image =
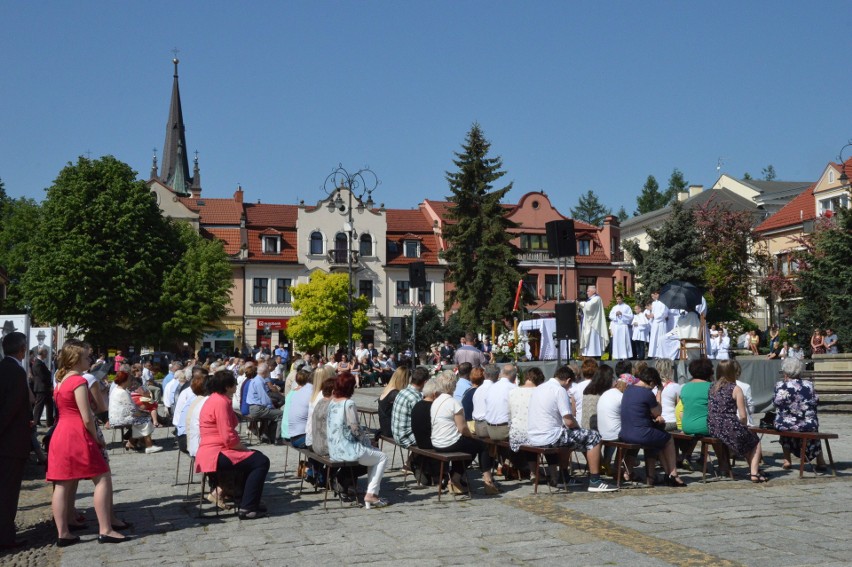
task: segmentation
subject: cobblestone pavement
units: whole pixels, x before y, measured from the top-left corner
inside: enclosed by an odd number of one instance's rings
[[[399,456],[383,482],[382,493],[393,505],[377,510],[341,506],[333,499],[324,512],[321,495],[308,490],[299,495],[299,481],[292,476],[298,458],[290,451],[286,476],[283,472],[285,447],[258,446],[274,463],[263,495],[271,516],[253,521],[241,521],[228,512],[216,516],[210,503],[205,503],[204,519],[197,518],[200,484],[191,484],[188,502],[186,484],[174,485],[177,454],[163,429],[155,437],[170,450],[151,455],[116,453],[112,458],[118,515],[136,524],[132,541],[118,545],[97,545],[95,528],[82,534],[84,543],[61,550],[52,547],[51,559],[68,566],[152,564],[167,561],[170,566],[371,564],[386,565],[414,562],[418,565],[475,564],[648,565],[849,565],[852,548],[845,529],[852,521],[848,503],[852,497],[852,476],[848,471],[852,450],[852,414],[822,414],[821,429],[842,434],[831,446],[839,465],[838,476],[808,474],[800,481],[797,470],[785,471],[780,468],[780,447],[767,438],[762,441],[771,482],[756,486],[746,479],[741,461],[737,466],[738,480],[712,480],[702,485],[699,472],[686,475],[688,488],[630,488],[614,494],[588,494],[582,484],[551,495],[545,487],[535,496],[530,483],[503,481],[503,495],[484,497],[479,474],[472,475],[475,498],[455,500],[446,494],[439,503],[434,488],[403,487]],[[79,507],[93,517],[90,483],[80,482]],[[378,388],[356,393],[358,403],[374,405]],[[180,483],[186,483],[188,459],[181,458]]]

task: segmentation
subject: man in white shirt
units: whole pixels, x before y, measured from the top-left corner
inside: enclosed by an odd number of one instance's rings
[[[517,368],[512,364],[504,364],[501,370],[499,378],[488,390],[485,396],[485,419],[487,426],[487,436],[493,440],[507,440],[509,436],[509,393],[516,388]]]
[[[567,365],[557,369],[555,376],[543,384],[535,388],[530,400],[528,422],[528,436],[530,445],[542,447],[562,447],[579,450],[585,452],[590,474],[588,492],[611,492],[619,489],[603,482],[600,477],[601,445],[601,435],[597,431],[580,428],[578,423],[571,414],[569,397],[565,387],[574,379],[574,372]],[[555,467],[550,467],[551,482],[556,482]],[[564,456],[570,458],[570,452],[566,452]]]
[[[158,402],[162,399],[162,390],[158,384],[154,380],[154,375],[152,367],[152,361],[148,361],[143,364],[142,377],[142,384],[151,394],[153,401]]]
[[[169,413],[169,417],[173,419],[173,413],[174,405],[176,401],[175,394],[178,388],[185,383],[185,371],[181,369],[175,371],[173,380],[172,378],[166,386],[163,395],[163,402]]]
[[[483,384],[478,387],[473,395],[473,409],[471,415],[475,426],[474,434],[479,437],[488,438],[488,429],[485,415],[486,409],[486,395],[489,389],[493,386],[499,375],[499,369],[496,364],[489,364],[484,367],[484,379]]]
[[[631,325],[633,321],[633,313],[629,305],[624,303],[622,294],[616,294],[616,305],[610,310],[609,317],[611,322],[612,334],[612,360],[630,359],[633,355],[631,343]]]

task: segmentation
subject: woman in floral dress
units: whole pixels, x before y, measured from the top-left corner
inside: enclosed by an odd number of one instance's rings
[[[817,412],[818,396],[815,392],[813,382],[800,378],[805,366],[801,360],[792,358],[787,358],[782,365],[783,380],[776,383],[773,401],[776,410],[775,429],[781,431],[817,432],[819,427]],[[784,454],[783,468],[787,469],[791,468],[791,454],[799,454],[800,448],[800,441],[796,439],[782,436],[779,440]],[[808,440],[806,448],[806,458],[810,461],[816,459],[819,468],[825,465],[819,440]]]

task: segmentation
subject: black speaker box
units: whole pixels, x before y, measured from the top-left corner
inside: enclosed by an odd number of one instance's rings
[[[419,288],[426,287],[427,283],[426,281],[425,266],[425,262],[416,262],[409,264],[409,280],[411,288]]]
[[[398,341],[402,341],[403,327],[403,319],[399,317],[392,317],[391,320],[390,330],[391,340]]]
[[[579,340],[577,316],[577,304],[574,302],[557,303],[555,307],[556,321],[556,333],[557,339],[574,340]]]
[[[547,238],[549,257],[553,258],[564,257],[573,257],[577,255],[575,234],[573,220],[558,220],[547,222],[545,226]]]

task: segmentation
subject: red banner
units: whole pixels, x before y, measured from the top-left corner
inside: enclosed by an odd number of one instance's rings
[[[267,330],[267,326],[269,330],[282,330],[286,329],[289,319],[258,319],[256,328]]]

